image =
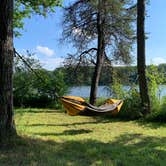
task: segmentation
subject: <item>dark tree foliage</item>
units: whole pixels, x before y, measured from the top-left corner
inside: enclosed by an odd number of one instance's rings
[[[35,14],[37,14],[46,17],[48,13],[55,12],[55,7],[57,6],[61,6],[62,4],[62,0],[15,0],[14,7],[14,32],[15,36],[19,36],[21,35],[19,31],[19,30],[24,28],[24,18],[30,18]]]
[[[28,51],[26,56],[22,56],[21,60],[17,55],[14,60],[14,71],[13,80],[14,84],[13,88],[14,100],[14,106],[21,107],[19,106],[26,107],[37,107],[41,108],[48,107],[56,106],[58,103],[59,96],[63,96],[67,91],[68,88],[64,80],[64,73],[60,70],[57,69],[53,71],[48,71],[42,68],[40,62],[34,58],[34,54],[29,52]]]
[[[88,65],[94,66],[94,72],[92,77],[90,99],[90,103],[94,104],[96,98],[98,85],[102,68],[106,62],[110,64],[111,60],[115,60],[116,62],[131,63],[131,58],[130,54],[132,47],[133,41],[133,35],[134,33],[132,24],[135,19],[135,16],[133,12],[133,8],[130,8],[131,2],[130,0],[126,1],[102,0],[86,0],[84,1],[78,0],[66,8],[65,7],[64,15],[64,19],[63,26],[64,24],[63,35],[65,40],[74,44],[72,45],[77,49],[77,53],[67,59],[67,64],[71,64],[75,66],[87,64]]]
[[[107,85],[107,86],[112,83],[112,77],[114,77],[113,73],[117,73],[118,79],[119,79],[121,84],[127,86],[133,84],[138,84],[138,79],[137,66],[116,66],[112,68],[109,66],[103,66],[103,67],[100,80],[99,85]],[[64,79],[67,85],[72,86],[90,85],[91,83],[91,76],[94,70],[94,67],[90,66],[79,66],[76,73],[75,68],[76,67],[71,66],[67,68],[59,68],[64,74]],[[165,80],[164,78],[161,84],[166,84],[166,64],[161,64],[158,66],[156,66],[159,74],[165,76]],[[150,71],[150,66],[146,66],[148,74]],[[149,81],[149,78],[146,79]]]

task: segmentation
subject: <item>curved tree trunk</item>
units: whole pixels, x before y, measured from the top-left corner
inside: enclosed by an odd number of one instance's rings
[[[139,84],[140,94],[142,106],[143,114],[146,114],[150,112],[150,99],[148,93],[148,87],[146,77],[146,72],[145,55],[145,34],[144,30],[145,18],[145,0],[138,0],[137,3],[137,64],[139,80]]]
[[[96,101],[97,93],[98,86],[101,73],[101,72],[105,57],[105,46],[104,31],[105,17],[103,9],[102,11],[102,6],[105,5],[103,1],[102,3],[102,0],[99,0],[98,5],[98,9],[97,22],[98,38],[98,42],[97,55],[97,59],[95,67],[95,70],[93,74],[91,86],[90,97],[90,103],[94,105]]]
[[[8,136],[13,133],[16,133],[13,116],[13,97],[12,88],[13,90],[12,82],[13,62],[13,0],[1,0],[0,9],[0,140],[4,137]]]

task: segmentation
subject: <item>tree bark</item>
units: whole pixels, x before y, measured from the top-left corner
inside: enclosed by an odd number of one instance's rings
[[[10,135],[16,133],[13,116],[13,91],[12,93],[13,85],[12,77],[13,71],[13,0],[1,0],[0,9],[0,140],[1,142],[2,138]]]
[[[150,99],[148,93],[148,87],[146,77],[146,71],[145,48],[145,31],[144,33],[145,25],[145,0],[138,0],[137,3],[137,66],[138,70],[139,86],[141,102],[142,104],[143,114],[146,114],[150,112]]]
[[[97,43],[98,41],[97,54],[97,59],[94,72],[93,75],[91,85],[90,97],[90,101],[89,102],[94,105],[96,101],[98,85],[99,85],[99,81],[101,73],[101,72],[105,57],[105,45],[104,30],[105,18],[104,18],[105,16],[103,11],[102,10],[102,6],[104,5],[101,0],[99,0],[98,8],[97,23],[98,36],[98,40]]]

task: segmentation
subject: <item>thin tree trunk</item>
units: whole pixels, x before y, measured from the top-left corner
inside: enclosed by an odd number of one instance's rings
[[[105,56],[104,51],[105,53],[105,49],[104,32],[104,22],[105,24],[104,14],[102,14],[102,5],[103,5],[101,0],[99,0],[98,13],[97,18],[97,22],[98,38],[98,44],[97,55],[97,59],[95,67],[95,70],[93,74],[91,86],[90,97],[90,103],[94,105],[96,101],[98,85],[99,85],[99,81],[101,73],[102,67],[104,62]]]
[[[150,101],[148,93],[148,87],[146,77],[146,72],[145,49],[145,31],[144,33],[145,25],[144,27],[145,21],[145,0],[138,0],[137,3],[137,64],[139,80],[139,85],[141,101],[142,105],[143,113],[146,114],[150,112]]]
[[[97,56],[97,62],[95,68],[95,70],[93,74],[91,86],[90,99],[90,103],[94,105],[96,101],[97,94],[98,84],[99,86],[99,81],[100,77],[103,64],[104,60],[104,54],[102,50],[103,50],[103,48],[99,48],[101,49],[98,49]]]
[[[13,91],[12,93],[13,85],[12,79],[13,67],[13,0],[1,0],[0,9],[0,140],[4,137],[11,135],[12,133],[16,133],[13,116]]]

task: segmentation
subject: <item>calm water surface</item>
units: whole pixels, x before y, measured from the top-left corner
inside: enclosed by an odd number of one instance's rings
[[[90,91],[90,86],[78,86],[74,87],[71,87],[69,90],[69,91],[68,95],[77,96],[85,97],[89,97]],[[97,93],[97,97],[108,97],[110,96],[110,92],[107,90],[107,86],[99,86]]]
[[[78,96],[85,97],[89,97],[90,91],[90,86],[74,86],[76,87],[72,87],[69,89],[69,93],[66,95]],[[108,92],[108,87],[106,86],[99,86],[97,94],[97,97],[110,97],[111,95],[109,91]],[[159,94],[161,98],[163,96],[166,95],[166,85],[161,85],[159,88],[158,94]],[[123,88],[128,89],[130,89],[127,86]]]

